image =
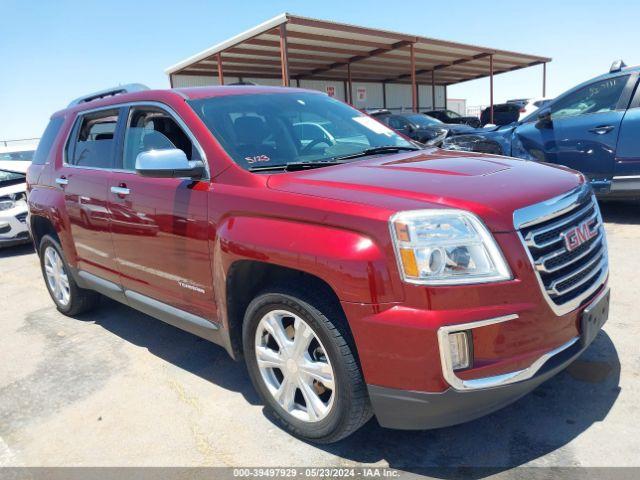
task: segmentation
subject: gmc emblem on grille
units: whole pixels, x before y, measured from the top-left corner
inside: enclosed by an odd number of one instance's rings
[[[594,218],[589,220],[585,221],[563,233],[566,249],[569,252],[574,250],[598,234],[597,225],[597,219]]]

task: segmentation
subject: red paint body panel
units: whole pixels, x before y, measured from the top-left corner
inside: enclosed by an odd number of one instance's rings
[[[414,391],[439,392],[447,388],[441,369],[436,333],[439,327],[518,313],[518,319],[474,331],[474,367],[458,375],[468,379],[514,371],[530,365],[535,358],[577,336],[579,311],[558,317],[544,300],[530,261],[513,225],[513,210],[568,192],[585,180],[576,172],[503,157],[431,150],[383,156],[309,171],[268,175],[253,174],[240,168],[230,158],[185,100],[220,95],[241,95],[245,93],[291,93],[293,89],[242,86],[140,92],[92,102],[63,111],[68,118],[54,147],[53,161],[44,168],[32,169],[29,178],[31,215],[49,218],[58,233],[70,265],[90,272],[218,324],[228,333],[226,278],[235,261],[252,260],[303,271],[324,280],[338,296],[354,336],[366,383]],[[62,147],[77,112],[95,107],[150,101],[167,104],[186,123],[206,154],[212,180],[200,181],[143,178],[133,173],[78,169],[62,165]],[[456,207],[474,212],[489,226],[508,262],[515,279],[495,284],[432,287],[412,285],[401,281],[389,231],[388,218],[399,210]],[[125,186],[133,192],[126,200],[108,193],[110,186]],[[58,175],[68,176],[71,185],[65,193],[53,184]],[[185,288],[179,281],[197,289]]]
[[[329,169],[320,169],[273,176],[268,183],[271,188],[327,198],[333,198],[367,204],[392,210],[430,208],[460,208],[474,212],[484,220],[491,231],[513,231],[513,210],[545,200],[576,187],[581,181],[581,175],[576,172],[569,174],[563,169],[552,168],[538,163],[502,157],[433,149],[417,152],[412,152],[349,163]],[[539,188],[524,188],[534,183]]]

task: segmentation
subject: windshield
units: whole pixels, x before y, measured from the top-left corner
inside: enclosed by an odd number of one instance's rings
[[[27,150],[25,151],[4,152],[0,153],[0,161],[32,161],[35,150]]]
[[[404,117],[413,124],[419,127],[427,127],[436,125],[440,125],[444,123],[437,119],[430,117],[426,115],[418,114],[413,115],[409,115]]]
[[[24,182],[26,177],[24,174],[19,173],[0,169],[0,186],[6,186],[10,185],[17,184]]]
[[[349,156],[375,147],[392,146],[415,149],[413,145],[379,122],[339,101],[325,95],[306,92],[289,93],[243,94],[194,100],[189,103],[235,162],[245,169],[300,163],[319,163],[340,157]]]
[[[454,111],[448,110],[445,111],[445,112],[448,117],[451,118],[461,118],[461,115]]]

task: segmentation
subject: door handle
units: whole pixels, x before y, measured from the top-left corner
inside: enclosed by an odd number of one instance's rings
[[[611,132],[615,127],[611,125],[602,125],[604,126],[599,126],[588,130],[589,132],[601,135]]]
[[[62,176],[55,179],[55,183],[61,188],[63,188],[68,184],[68,180],[63,176]]]
[[[125,196],[130,194],[130,190],[127,188],[123,186],[113,186],[109,189],[114,195],[121,196]]]

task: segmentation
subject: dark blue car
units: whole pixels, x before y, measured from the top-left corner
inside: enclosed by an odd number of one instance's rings
[[[585,174],[599,196],[616,197],[640,197],[640,90],[638,86],[640,67],[627,67],[621,62],[614,62],[609,73],[595,78],[575,87],[552,101],[544,107],[518,122],[489,131],[447,138],[443,147],[448,149],[474,151],[504,155],[568,166]]]

